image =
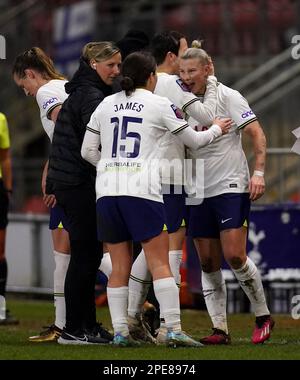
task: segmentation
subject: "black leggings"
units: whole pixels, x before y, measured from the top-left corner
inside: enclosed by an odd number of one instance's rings
[[[66,323],[66,330],[69,332],[74,332],[78,330],[93,328],[96,322],[95,289],[96,276],[103,254],[102,245],[97,238],[95,191],[93,186],[84,185],[65,190],[56,190],[55,193],[58,203],[63,209],[67,218],[71,249],[71,257],[65,281]]]

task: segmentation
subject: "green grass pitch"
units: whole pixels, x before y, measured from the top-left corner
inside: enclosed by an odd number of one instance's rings
[[[8,307],[14,315],[20,319],[20,326],[0,326],[0,360],[111,360],[212,360],[217,359],[226,360],[253,359],[251,360],[266,359],[281,360],[300,359],[300,319],[295,320],[289,315],[273,315],[276,323],[271,339],[263,345],[254,346],[250,341],[254,320],[253,315],[247,314],[228,315],[228,320],[233,344],[229,346],[206,347],[198,349],[194,348],[179,348],[175,349],[159,346],[144,345],[138,348],[118,348],[107,345],[103,346],[63,346],[56,343],[32,343],[28,341],[28,337],[39,332],[42,326],[53,324],[54,307],[52,301],[41,301],[24,299],[8,298]],[[182,328],[197,339],[210,333],[210,322],[206,312],[197,310],[182,310]],[[108,307],[97,308],[98,319],[102,321],[106,327],[111,328]]]

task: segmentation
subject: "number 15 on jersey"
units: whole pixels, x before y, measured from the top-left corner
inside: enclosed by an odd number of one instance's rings
[[[131,158],[135,158],[139,155],[141,138],[140,134],[136,132],[127,132],[128,126],[129,123],[142,124],[143,119],[135,117],[124,116],[121,123],[118,117],[111,118],[111,123],[115,125],[113,132],[112,159],[113,158],[117,157],[118,150],[121,157]],[[131,151],[126,150],[126,143],[129,139],[133,139],[133,147]]]

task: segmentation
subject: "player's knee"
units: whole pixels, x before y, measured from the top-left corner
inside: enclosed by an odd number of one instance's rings
[[[240,256],[234,255],[227,259],[227,261],[229,264],[233,269],[237,269],[241,268],[244,263],[244,261],[242,257]]]
[[[201,259],[201,266],[203,271],[207,273],[210,273],[215,271],[215,266],[212,258],[206,257],[208,258]]]

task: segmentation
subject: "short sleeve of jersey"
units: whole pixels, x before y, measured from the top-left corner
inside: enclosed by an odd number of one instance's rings
[[[228,108],[230,116],[236,124],[238,129],[241,129],[257,119],[256,115],[254,113],[251,109],[246,99],[237,91],[233,91],[228,98]]]
[[[55,88],[51,89],[50,86],[42,86],[37,93],[36,99],[40,109],[41,113],[42,114],[46,115],[47,118],[50,119],[50,115],[52,110],[63,103],[64,99],[60,99]]]
[[[0,113],[0,148],[3,149],[8,149],[10,146],[10,140],[9,135],[8,126],[6,118],[4,114]]]
[[[166,98],[162,98],[161,106],[163,122],[164,124],[171,133],[175,135],[183,130],[188,127],[187,123],[184,119],[180,110]]]
[[[169,79],[167,84],[168,86],[167,92],[167,96],[170,101],[175,104],[182,110],[186,108],[191,104],[196,101],[200,101],[199,100],[195,95],[191,93],[187,87],[182,81],[180,78],[174,75],[171,75]],[[166,96],[166,94],[163,95]]]
[[[92,114],[86,128],[89,131],[100,135],[100,129],[101,127],[99,119],[99,112],[101,112],[101,103]]]

